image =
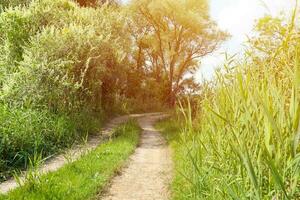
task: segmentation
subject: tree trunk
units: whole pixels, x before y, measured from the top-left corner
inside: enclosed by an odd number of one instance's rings
[[[176,95],[173,89],[173,85],[172,82],[170,82],[168,88],[168,92],[167,103],[168,107],[173,108],[175,107],[176,99]]]

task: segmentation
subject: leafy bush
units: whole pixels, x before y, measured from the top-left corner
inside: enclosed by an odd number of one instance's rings
[[[6,70],[7,76],[5,74],[3,96],[6,101],[12,101],[16,103],[40,105],[44,105],[55,110],[60,110],[63,108],[70,111],[83,105],[100,108],[101,104],[102,83],[107,79],[111,80],[109,71],[112,65],[123,67],[119,64],[123,44],[127,40],[120,42],[119,34],[122,28],[122,19],[114,9],[109,7],[105,7],[96,9],[90,8],[83,9],[67,0],[51,1],[46,0],[33,2],[28,8],[20,8],[7,11],[2,14],[0,18],[0,23],[3,33],[0,37],[4,41],[0,48],[3,52],[2,64]],[[11,66],[12,70],[7,70],[7,66]],[[123,71],[119,67],[118,71]],[[11,72],[15,72],[12,77]]]
[[[72,144],[77,140],[89,133],[97,132],[101,124],[103,113],[102,105],[103,83],[107,81],[114,82],[111,78],[115,76],[112,65],[121,73],[122,69],[123,45],[127,40],[123,33],[123,40],[119,37],[124,27],[122,14],[113,7],[105,6],[98,8],[81,8],[72,1],[64,0],[42,0],[33,2],[24,7],[9,8],[0,14],[0,69],[0,81],[1,85],[0,94],[0,135],[1,147],[0,169],[2,178],[13,169],[26,167],[28,159],[37,153],[41,153],[44,157]],[[112,86],[108,91],[113,92]]]
[[[1,0],[0,5],[0,13],[2,9],[3,10],[4,10],[9,7],[22,6],[27,5],[32,1],[30,0]]]

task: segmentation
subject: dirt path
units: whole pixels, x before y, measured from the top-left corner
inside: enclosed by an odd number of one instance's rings
[[[153,114],[129,115],[115,118],[108,123],[107,124],[102,130],[100,133],[89,138],[88,142],[84,145],[78,145],[62,154],[55,156],[48,160],[40,167],[39,172],[39,173],[44,174],[50,172],[56,171],[57,170],[69,162],[72,162],[76,160],[81,156],[86,153],[94,149],[109,137],[112,132],[113,129],[119,125],[126,122],[127,121],[131,118],[140,118],[146,116],[158,115],[156,114],[158,113],[151,113]],[[16,181],[12,178],[2,183],[0,183],[0,193],[6,193],[18,187],[18,185]],[[21,176],[21,181],[24,180],[25,174],[22,178]],[[26,174],[26,172],[23,173]]]
[[[171,160],[170,151],[163,137],[154,129],[153,125],[156,121],[164,116],[160,115],[144,116],[138,120],[143,132],[140,145],[136,150],[136,152],[131,157],[128,166],[121,173],[121,175],[114,178],[108,191],[97,199],[110,200],[165,200],[169,199],[169,191],[168,189],[171,178],[172,163]]]

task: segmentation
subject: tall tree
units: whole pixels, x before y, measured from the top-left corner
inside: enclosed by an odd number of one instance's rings
[[[130,9],[133,17],[130,28],[136,45],[134,58],[136,59],[137,69],[143,69],[151,72],[156,80],[166,84],[165,99],[167,103],[171,106],[175,105],[176,96],[186,83],[185,77],[190,74],[194,74],[199,65],[199,59],[214,51],[227,36],[226,34],[218,29],[216,24],[210,19],[208,11],[208,4],[206,0],[134,0],[131,2]]]
[[[80,4],[78,5],[85,7],[90,6],[94,7],[92,6],[97,6],[102,5],[106,3],[114,5],[118,5],[119,3],[119,1],[117,0],[74,0]]]
[[[1,8],[6,8],[12,6],[12,7],[22,5],[27,5],[32,1],[30,0],[1,0],[0,3],[0,8],[3,7]]]

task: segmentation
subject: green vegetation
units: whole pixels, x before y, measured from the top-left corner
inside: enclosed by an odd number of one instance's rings
[[[104,119],[115,114],[142,111],[157,111],[173,105],[177,95],[183,95],[199,86],[192,79],[186,79],[186,74],[194,74],[198,63],[197,59],[214,50],[226,37],[209,18],[207,2],[195,0],[183,1],[173,1],[169,0],[159,1],[132,1],[130,5],[124,6],[113,0],[91,0],[87,1],[57,0],[1,0],[0,5],[0,181],[5,180],[16,169],[27,169],[30,160],[37,154],[44,158],[65,148],[70,146],[86,136],[99,130]],[[192,18],[194,23],[189,23],[187,18]],[[183,12],[176,12],[179,8],[183,8]]]
[[[11,108],[7,106],[0,106],[0,119],[2,123],[0,127],[1,134],[0,135],[0,164],[1,174],[0,179],[12,174],[16,168],[23,168],[29,164],[29,160],[33,158],[34,155],[38,154],[42,154],[43,157],[47,157],[61,149],[71,146],[76,140],[81,140],[82,138],[86,138],[87,132],[93,130],[101,124],[95,120],[95,124],[92,123],[94,119],[89,116],[85,116],[86,121],[91,119],[90,123],[82,124],[80,121],[84,116],[74,116],[70,117],[65,115],[58,115],[52,114],[44,110],[23,109]]]
[[[187,122],[179,128],[174,127],[175,122],[166,122],[162,125],[167,135],[175,134],[174,139],[170,141],[175,149],[176,176],[173,186],[175,194],[174,199],[282,199],[300,199],[300,151],[299,138],[300,98],[300,49],[299,28],[295,22],[295,14],[288,24],[284,19],[268,17],[261,19],[256,27],[259,34],[250,40],[250,44],[245,56],[245,60],[236,61],[232,58],[228,58],[228,63],[218,72],[213,82],[205,84],[198,99],[197,110],[192,110],[188,102],[182,110],[181,119]]]
[[[26,200],[37,200],[60,199],[68,200],[83,199],[88,199],[93,197],[102,192],[107,183],[120,168],[124,164],[126,160],[136,147],[139,139],[140,129],[135,121],[131,121],[117,128],[114,132],[114,138],[110,141],[103,143],[95,150],[84,155],[78,160],[72,163],[69,163],[59,170],[42,176],[35,174],[34,179],[27,180],[25,185],[9,193],[5,196],[0,197],[0,199],[15,200],[15,199]]]
[[[15,170],[28,168],[35,161],[54,154],[99,130],[104,119],[114,114],[163,110],[167,108],[174,108],[177,100],[180,108],[177,117],[168,122],[162,122],[160,126],[174,150],[175,176],[173,185],[174,199],[268,199],[279,200],[300,199],[300,56],[299,17],[296,9],[289,20],[267,16],[257,21],[256,32],[249,40],[244,54],[237,57],[226,55],[227,61],[212,80],[199,85],[192,76],[197,70],[202,57],[214,51],[227,37],[209,17],[209,2],[205,0],[133,0],[126,6],[114,0],[16,0],[12,1],[4,0],[0,2],[0,181],[5,180]],[[86,199],[97,193],[133,150],[137,142],[137,126],[130,124],[120,131],[120,136],[57,172],[41,177],[33,173],[26,185],[10,193],[6,198],[17,199]]]
[[[6,8],[11,7],[22,6],[27,5],[32,1],[30,0],[2,0],[0,3],[0,12],[4,10]]]
[[[133,25],[129,26],[134,39],[136,55],[136,69],[151,69],[151,79],[142,76],[150,88],[145,88],[149,96],[155,96],[159,102],[166,102],[172,109],[177,97],[197,89],[199,85],[195,82],[194,78],[186,78],[195,74],[199,64],[199,59],[214,51],[228,35],[220,31],[213,21],[209,17],[208,1],[204,0],[176,0],[133,0],[130,8],[133,16],[131,22]],[[140,91],[135,94],[139,95]]]
[[[100,8],[103,10],[86,10],[69,1],[49,1],[34,1],[27,7],[10,8],[0,14],[0,49],[1,53],[0,60],[1,71],[0,76],[1,87],[0,94],[1,120],[0,175],[2,180],[13,169],[27,167],[28,159],[36,154],[41,154],[45,157],[63,147],[70,146],[78,139],[99,130],[103,116],[99,97],[101,73],[106,52],[114,43],[110,41],[110,47],[106,44],[115,37],[107,25],[100,21],[102,19],[110,16],[114,22],[118,23],[116,14],[107,10],[113,8]],[[95,53],[102,55],[100,60],[95,60]],[[99,19],[99,22],[95,23],[94,19]],[[104,49],[100,53],[98,48]],[[113,28],[116,32],[117,25]],[[87,11],[91,15],[86,15]]]
[[[186,143],[182,140],[181,133],[181,129],[183,125],[177,122],[179,121],[172,119],[167,119],[169,120],[164,120],[156,124],[156,128],[161,131],[163,135],[172,149],[173,160],[174,166],[174,174],[173,181],[171,185],[172,199],[176,200],[189,199],[193,199],[193,193],[192,189],[191,184],[185,176],[185,173],[190,173],[193,168],[192,164],[189,159],[189,154],[187,146],[185,146]]]

